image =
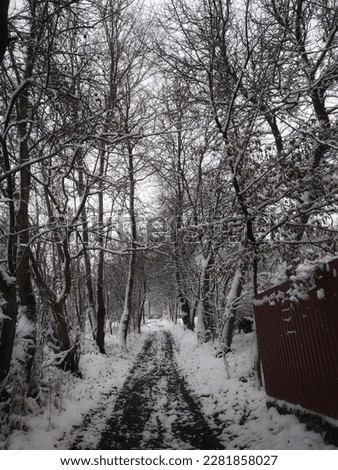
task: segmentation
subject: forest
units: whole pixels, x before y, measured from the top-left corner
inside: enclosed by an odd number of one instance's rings
[[[166,318],[194,332],[197,344],[216,342],[225,357],[231,351],[234,332],[241,320],[252,318],[252,297],[320,260],[337,256],[338,44],[338,4],[333,0],[164,0],[153,3],[143,0],[6,0],[0,6],[0,432],[5,437],[21,423],[19,417],[46,405],[52,384],[45,379],[53,368],[79,376],[79,363],[86,341],[94,341],[98,353],[106,354],[106,335],[115,331],[122,351],[133,347],[128,338],[132,331],[140,332],[146,318]],[[261,385],[259,352],[249,360]]]

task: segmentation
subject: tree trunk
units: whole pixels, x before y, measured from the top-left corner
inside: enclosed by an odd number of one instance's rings
[[[139,304],[139,308],[137,322],[137,327],[139,335],[141,333],[141,329],[142,319],[144,319],[145,306],[146,296],[146,289],[147,285],[145,277],[142,283],[142,288],[140,288]]]
[[[207,326],[212,338],[215,338],[216,336],[217,323],[215,319],[215,310],[214,303],[212,300],[213,292],[213,288],[212,269],[214,265],[214,257],[212,251],[205,261],[207,264],[205,268],[204,280],[203,295],[203,300],[206,320]]]
[[[95,315],[95,310],[94,291],[92,279],[92,273],[91,264],[88,252],[86,250],[84,254],[85,272],[86,280],[87,302],[87,315],[90,325],[92,332],[94,340],[97,334],[97,323]]]
[[[259,389],[262,386],[263,382],[261,363],[261,359],[258,342],[257,334],[256,329],[255,318],[253,318],[254,322],[254,347],[255,345],[254,354],[254,370],[256,378],[256,385]],[[253,264],[253,293],[255,297],[258,293],[258,249],[256,248],[254,253]]]
[[[8,15],[9,1],[11,0],[2,0],[0,3],[0,66],[2,62],[6,51],[6,49],[9,43],[8,28]]]
[[[180,309],[181,316],[184,327],[189,329],[193,331],[194,329],[193,317],[194,317],[190,307],[189,302],[184,292],[180,269],[179,262],[180,257],[178,253],[179,251],[179,247],[178,243],[175,243],[175,255],[174,253],[175,272],[176,282],[178,294],[178,301]]]
[[[106,314],[103,283],[104,259],[104,254],[101,250],[99,256],[98,268],[97,291],[97,327],[96,342],[99,348],[99,351],[103,354],[105,354],[105,318]]]
[[[105,158],[106,154],[105,143],[100,151],[99,172],[100,176],[98,198],[98,240],[101,247],[98,258],[97,277],[97,327],[96,342],[101,353],[105,355],[105,320],[106,314],[104,290],[104,255],[103,248],[105,240],[104,233],[104,196],[103,191],[104,191],[102,179],[105,173]]]
[[[18,111],[17,115],[18,123],[18,133],[20,141],[19,147],[20,163],[27,166],[20,170],[20,198],[18,202],[19,206],[16,219],[16,231],[18,235],[17,269],[16,276],[18,300],[18,317],[26,322],[25,334],[20,337],[21,345],[25,354],[24,365],[26,377],[26,383],[29,382],[31,370],[34,358],[36,346],[36,326],[37,320],[35,296],[33,289],[29,250],[30,234],[29,209],[31,188],[31,168],[27,164],[30,159],[28,144],[29,131],[27,123],[29,106],[28,89],[25,89],[20,96],[18,103]]]
[[[39,266],[38,262],[32,252],[29,250],[31,264],[34,270],[36,283],[41,290],[42,294],[46,296],[52,312],[55,323],[56,333],[58,342],[59,358],[57,362],[58,366],[66,370],[73,372],[77,372],[78,368],[79,340],[77,336],[72,344],[70,332],[70,326],[65,311],[65,303],[71,291],[72,283],[72,278],[71,261],[68,244],[70,242],[66,236],[63,240],[57,239],[57,245],[63,268],[63,280],[64,284],[62,290],[59,294],[55,293],[48,285],[43,278]]]
[[[206,307],[206,274],[210,259],[211,259],[211,254],[205,258],[201,255],[202,259],[201,264],[201,270],[199,284],[199,289],[197,311],[197,337],[198,343],[204,343],[210,340],[211,336],[211,333],[208,327]]]
[[[15,335],[17,311],[16,290],[15,278],[9,276],[7,272],[0,266],[0,287],[5,304],[1,308],[3,317],[1,321],[0,332],[0,383],[5,379],[8,374],[10,367],[12,355]]]
[[[3,299],[6,303],[1,308],[5,318],[1,321],[0,332],[0,382],[6,377],[9,371],[13,351],[16,326],[17,310],[16,280],[14,276],[16,269],[17,236],[15,231],[16,227],[16,218],[14,202],[15,185],[13,176],[9,174],[6,179],[7,186],[4,192],[9,201],[9,219],[8,230],[9,234],[7,244],[7,258],[8,272],[4,267],[0,266],[0,289]],[[5,140],[0,135],[3,163],[3,168],[4,172],[8,172],[10,168],[9,156]]]
[[[125,294],[124,308],[122,316],[120,321],[119,336],[119,342],[123,349],[125,348],[127,339],[129,322],[130,320],[132,309],[132,301],[134,281],[134,267],[135,261],[134,263],[135,253],[131,253],[129,259],[128,277]]]
[[[129,323],[132,312],[132,305],[134,284],[136,257],[137,227],[135,208],[135,186],[134,163],[133,147],[128,140],[128,161],[129,183],[129,211],[131,227],[131,252],[129,256],[128,276],[125,294],[124,308],[120,323],[119,334],[119,342],[122,348],[126,347],[127,336]],[[128,130],[126,130],[126,134],[128,134]]]
[[[79,351],[78,337],[72,342],[69,332],[69,324],[67,320],[64,303],[63,302],[52,305],[52,311],[55,322],[56,327],[56,331],[59,343],[58,348],[60,351],[58,355],[59,356],[56,365],[61,368],[68,371],[74,373],[78,373]]]
[[[92,276],[92,268],[89,254],[87,250],[89,243],[89,235],[86,204],[85,206],[84,204],[81,212],[82,228],[82,240],[85,250],[83,255],[85,268],[85,281],[87,293],[87,315],[93,335],[94,340],[97,334],[97,323],[95,313],[95,305],[94,290]],[[87,187],[84,178],[83,165],[84,167],[84,161],[81,148],[79,151],[78,186],[78,191],[81,198],[85,197],[87,191]]]
[[[105,354],[105,318],[106,314],[104,294],[104,283],[103,279],[104,275],[104,253],[102,249],[99,253],[98,263],[97,282],[97,329],[96,342],[99,348],[99,351],[103,354]],[[99,227],[99,238],[100,244],[103,248],[104,239],[103,230],[103,194],[102,189],[99,193],[99,221],[98,219]]]
[[[226,354],[231,351],[231,347],[235,328],[237,314],[238,308],[238,300],[241,294],[243,286],[243,272],[241,267],[237,268],[237,269],[233,278],[232,285],[230,291],[228,295],[226,307],[224,317],[224,321],[220,339],[221,341],[222,348]]]

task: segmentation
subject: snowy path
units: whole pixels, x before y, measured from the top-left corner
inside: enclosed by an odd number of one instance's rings
[[[245,449],[256,450],[299,449],[332,450],[337,447],[325,443],[321,434],[310,430],[293,415],[280,415],[275,408],[267,409],[265,390],[256,388],[252,372],[253,334],[236,334],[229,360],[230,379],[228,378],[223,362],[214,343],[196,344],[196,334],[166,321],[149,321],[144,327],[144,335],[131,334],[132,348],[122,353],[114,335],[107,337],[108,356],[98,354],[95,348],[89,348],[80,360],[81,379],[70,374],[58,376],[60,382],[50,398],[50,406],[41,413],[30,415],[25,420],[25,428],[13,432],[7,445],[8,450],[27,450],[58,449],[62,450],[137,449]]]
[[[98,449],[218,449],[222,448],[206,421],[200,410],[200,404],[191,394],[173,356],[173,341],[170,331],[160,331],[151,334],[147,340],[141,353],[138,357],[129,377],[117,398],[113,413],[106,429],[102,434]]]

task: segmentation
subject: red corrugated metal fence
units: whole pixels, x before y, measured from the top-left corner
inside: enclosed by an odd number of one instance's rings
[[[258,340],[262,363],[266,391],[269,396],[285,400],[291,403],[298,404],[308,409],[331,417],[338,418],[338,259],[328,262],[323,268],[314,271],[314,284],[310,290],[306,299],[290,300],[290,292],[296,287],[289,281],[258,295],[254,301],[254,309]]]

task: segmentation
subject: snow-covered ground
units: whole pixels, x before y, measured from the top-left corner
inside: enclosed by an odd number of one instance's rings
[[[53,390],[49,397],[46,408],[37,413],[24,418],[24,431],[16,431],[12,434],[7,443],[0,443],[0,449],[5,446],[11,450],[69,449],[77,435],[77,429],[82,423],[85,417],[91,414],[95,415],[93,426],[89,425],[86,437],[90,448],[94,448],[100,437],[100,432],[104,429],[106,421],[113,408],[117,394],[126,379],[138,353],[142,348],[149,329],[145,328],[144,335],[132,334],[129,340],[130,346],[127,351],[121,351],[117,341],[117,331],[115,336],[106,335],[106,346],[107,356],[100,354],[90,341],[86,346],[86,351],[80,359],[80,368],[82,379],[53,368],[50,379],[53,384]]]
[[[150,321],[143,328],[143,335],[133,334],[129,341],[129,348],[127,352],[121,352],[114,336],[109,337],[107,346],[108,356],[102,356],[90,346],[81,359],[82,379],[59,372],[57,377],[52,378],[56,384],[53,392],[50,396],[48,406],[39,413],[26,417],[24,430],[14,432],[6,444],[6,449],[69,449],[81,434],[81,440],[88,443],[88,449],[93,449],[99,441],[101,432],[113,409],[117,394],[124,382],[149,333],[159,328],[169,329],[175,338],[176,348],[176,359],[193,392],[201,401],[203,411],[211,426],[221,433],[222,443],[226,449],[238,449],[242,448],[259,449],[335,449],[335,447],[325,444],[320,434],[310,431],[294,416],[282,416],[274,409],[267,410],[265,390],[258,390],[254,385],[254,377],[251,372],[253,349],[253,334],[236,334],[232,353],[228,357],[228,372],[222,358],[218,354],[217,344],[208,343],[197,347],[195,334],[181,327],[165,321]],[[84,419],[86,424],[81,426]]]
[[[304,450],[309,449],[336,449],[331,445],[327,445],[320,434],[309,430],[293,415],[280,415],[275,408],[267,409],[266,403],[267,397],[263,389],[259,390],[254,386],[255,378],[252,372],[253,357],[254,351],[253,334],[235,334],[232,351],[227,357],[228,367],[226,371],[222,357],[217,357],[218,347],[210,342],[197,347],[195,335],[190,331],[184,330],[177,324],[170,327],[178,346],[177,360],[180,367],[184,372],[191,387],[202,403],[204,414],[216,428],[222,429],[222,441],[226,450],[243,448],[256,449]]]

